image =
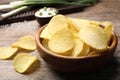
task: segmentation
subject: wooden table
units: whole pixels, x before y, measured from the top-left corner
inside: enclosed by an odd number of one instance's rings
[[[45,63],[40,57],[38,54],[37,50],[33,52],[29,53],[39,57],[41,66],[35,71],[29,74],[20,74],[15,71],[13,65],[13,60],[0,60],[0,80],[89,80],[120,80],[120,44],[118,41],[118,45],[116,50],[114,54],[114,59],[109,62],[104,68],[99,71],[93,72],[95,73],[87,74],[79,74],[67,75],[58,73],[49,68]],[[68,14],[65,16],[71,17],[82,18],[95,20],[102,21],[110,21],[113,23],[115,30],[116,33],[118,37],[119,42],[120,40],[120,0],[102,0],[101,2],[96,5],[86,8],[82,11],[81,11],[74,13]],[[0,47],[3,46],[9,46],[16,41],[22,36],[26,35],[30,35],[35,36],[35,35],[37,31],[40,27],[36,20],[31,20],[33,21],[26,21],[14,23],[6,25],[1,25],[0,28]]]

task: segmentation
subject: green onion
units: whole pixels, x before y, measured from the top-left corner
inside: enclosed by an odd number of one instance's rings
[[[38,6],[38,5],[42,6],[55,5],[70,5],[85,6],[89,6],[94,4],[98,2],[100,0],[21,0],[19,1],[15,1],[8,3],[10,4],[0,5],[0,10],[11,9],[13,9],[11,10],[13,11],[10,11],[10,12],[0,15],[5,18],[6,18],[15,14],[28,8],[29,7]],[[13,8],[14,9],[15,9],[14,11]]]
[[[50,13],[48,13],[48,15],[53,15]]]
[[[43,15],[41,11],[39,15],[42,16]]]
[[[44,11],[47,11],[47,7],[44,7]]]
[[[28,9],[28,6],[23,6],[19,8],[18,8],[7,13],[1,14],[2,19],[3,18],[6,18],[13,15],[17,14],[17,13],[22,11]]]
[[[2,10],[9,9],[7,10],[14,8],[12,5],[0,5],[0,10]]]

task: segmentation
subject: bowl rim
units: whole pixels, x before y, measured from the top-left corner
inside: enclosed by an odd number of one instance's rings
[[[112,31],[112,42],[110,46],[107,51],[106,51],[99,55],[95,55],[85,56],[75,57],[69,56],[65,56],[57,54],[54,53],[46,49],[42,44],[40,40],[41,39],[43,38],[40,38],[40,35],[42,31],[47,25],[45,25],[40,28],[39,29],[36,34],[35,38],[37,46],[39,46],[42,50],[46,52],[46,54],[59,58],[70,59],[76,60],[79,59],[94,58],[97,57],[95,58],[99,57],[109,54],[111,51],[115,49],[118,43],[118,39],[116,34],[114,34],[116,33]]]

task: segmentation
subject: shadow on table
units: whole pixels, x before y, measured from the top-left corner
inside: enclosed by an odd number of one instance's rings
[[[120,77],[119,67],[119,63],[117,59],[115,58],[113,58],[106,66],[98,71],[94,72],[85,73],[75,74],[69,74],[59,73],[55,71],[56,75],[57,76],[62,80],[116,80],[120,79],[119,75]]]

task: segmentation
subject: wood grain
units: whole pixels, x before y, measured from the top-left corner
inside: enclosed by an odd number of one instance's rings
[[[35,71],[29,74],[20,74],[15,71],[13,65],[13,60],[0,60],[0,80],[89,80],[120,80],[120,22],[119,24],[120,20],[120,0],[102,0],[101,2],[96,5],[89,7],[84,9],[84,11],[80,11],[75,13],[67,14],[66,15],[66,16],[71,17],[82,18],[95,20],[102,21],[111,21],[113,24],[115,28],[115,33],[117,34],[118,38],[118,45],[116,51],[114,55],[114,58],[102,69],[98,71],[92,73],[86,74],[71,74],[73,75],[68,74],[64,74],[56,72],[49,68],[46,64],[40,57],[38,54],[37,50],[33,52],[29,53],[39,57],[41,66]],[[18,40],[19,37],[26,35],[31,35],[35,36],[36,33],[40,26],[39,25],[35,20],[31,20],[33,21],[26,21],[14,23],[8,25],[4,25],[0,26],[0,47],[3,46],[9,46],[17,40]]]

